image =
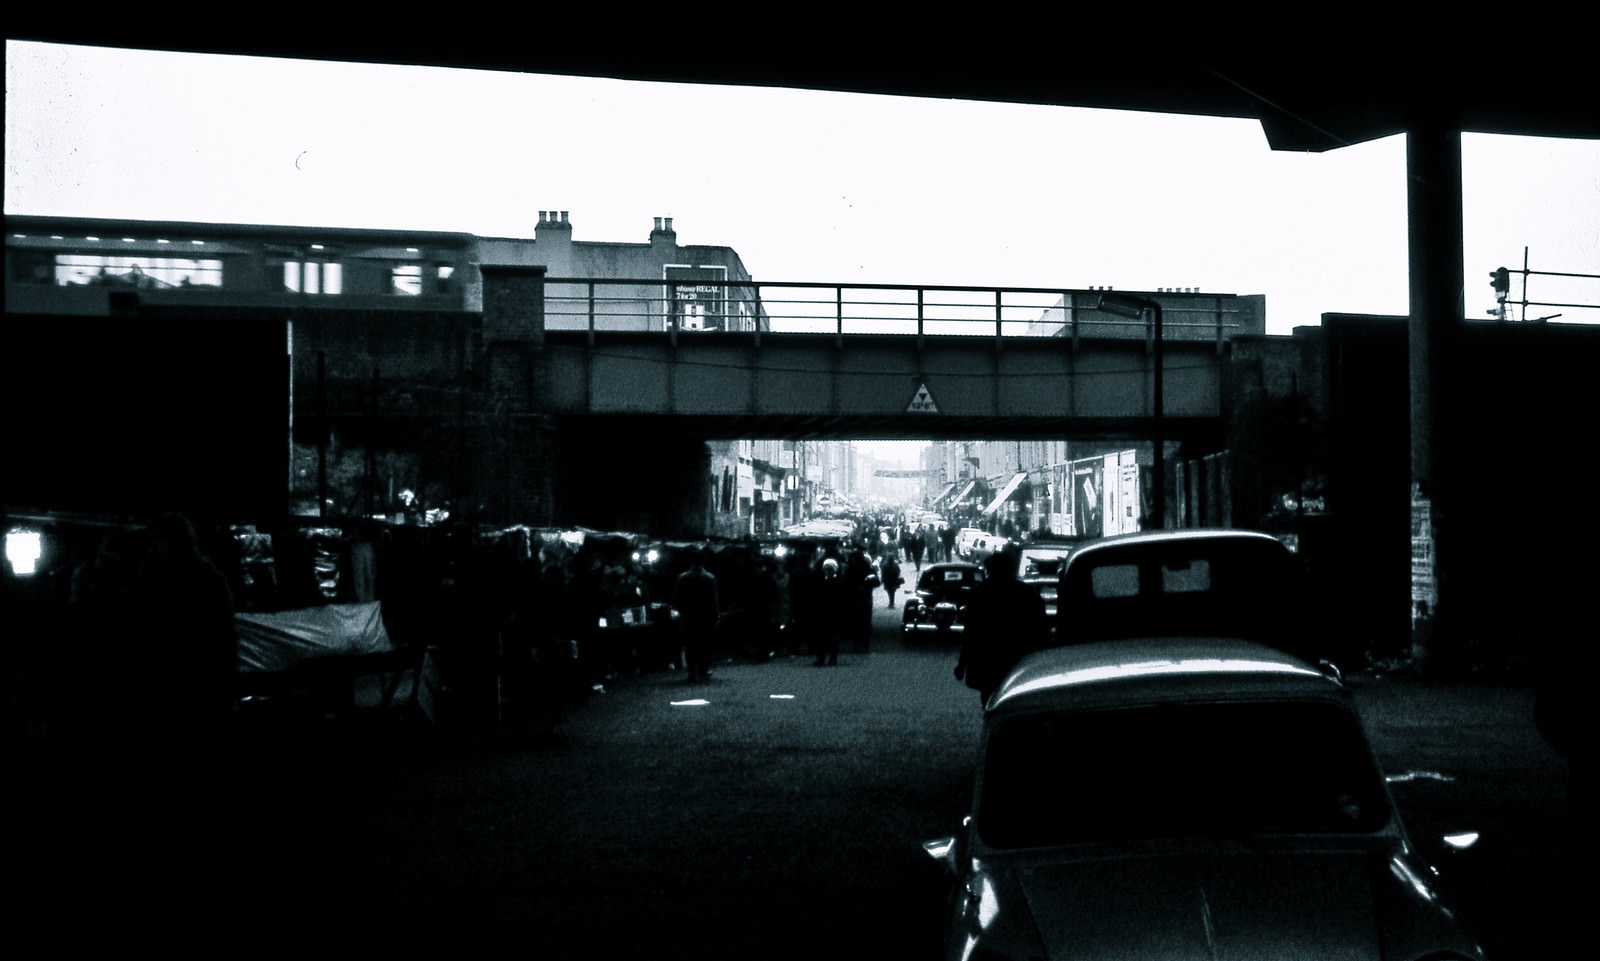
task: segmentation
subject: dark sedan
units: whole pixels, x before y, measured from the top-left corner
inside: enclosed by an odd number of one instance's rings
[[[1067,614],[1058,624],[1058,636],[1064,644],[1179,634],[1241,638],[1267,644],[1315,663],[1333,656],[1298,557],[1280,540],[1264,532],[1236,529],[1184,529],[1117,535],[1084,542],[1071,551],[1059,577],[1058,604]]]
[[[902,633],[907,636],[923,632],[942,633],[962,631],[962,612],[972,591],[984,578],[984,571],[978,564],[963,562],[947,562],[926,566],[918,578],[913,594],[906,599],[902,619]]]
[[[958,833],[925,844],[952,872],[946,955],[951,961],[1049,959],[1348,959],[1352,961],[1479,961],[1482,951],[1435,886],[1436,872],[1404,828],[1348,692],[1334,676],[1265,645],[1225,638],[1160,637],[1089,643],[1037,652],[1022,661],[986,706],[972,812]]]

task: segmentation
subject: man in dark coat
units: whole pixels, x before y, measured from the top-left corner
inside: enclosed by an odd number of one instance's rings
[[[717,580],[705,567],[706,558],[704,550],[695,550],[691,556],[691,566],[676,578],[672,604],[679,614],[678,626],[683,642],[688,682],[707,680],[711,676],[710,665],[714,640],[720,619],[720,598]]]
[[[985,579],[973,591],[962,613],[963,632],[961,653],[954,675],[979,692],[981,701],[984,705],[1022,656],[1049,646],[1049,625],[1044,602],[1037,589],[1017,578],[1017,558],[1012,551],[1000,550],[984,559]]]
[[[842,566],[841,575],[852,592],[852,609],[845,633],[857,653],[865,653],[869,650],[873,604],[872,597],[879,584],[878,573],[865,549],[857,546],[849,551]]]
[[[880,564],[880,573],[883,587],[888,599],[887,607],[894,608],[896,594],[904,582],[900,566],[892,553],[886,553],[883,557]]]

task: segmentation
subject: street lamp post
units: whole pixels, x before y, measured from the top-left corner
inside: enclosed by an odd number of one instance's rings
[[[1153,434],[1152,497],[1153,505],[1152,524],[1155,529],[1165,528],[1166,479],[1165,475],[1164,362],[1163,314],[1160,303],[1151,298],[1112,293],[1102,293],[1097,304],[1098,309],[1121,316],[1141,319],[1147,309],[1153,316],[1152,335],[1153,391],[1152,406]]]

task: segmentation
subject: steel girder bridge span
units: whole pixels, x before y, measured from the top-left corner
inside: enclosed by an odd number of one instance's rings
[[[917,439],[1027,438],[1189,441],[1215,450],[1226,418],[1227,343],[1240,327],[1229,296],[1163,293],[1121,296],[1166,303],[1165,316],[1126,318],[1098,309],[1102,292],[802,285],[777,285],[699,286],[694,296],[662,282],[549,281],[545,286],[544,319],[525,384],[528,410],[562,419],[646,428],[671,422],[708,438],[810,439],[859,437]],[[685,327],[684,316],[716,325],[710,330]]]

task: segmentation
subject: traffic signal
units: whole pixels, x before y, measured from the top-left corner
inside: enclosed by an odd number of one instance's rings
[[[1492,286],[1496,292],[1497,301],[1502,302],[1506,301],[1510,287],[1510,272],[1504,266],[1490,272]]]

